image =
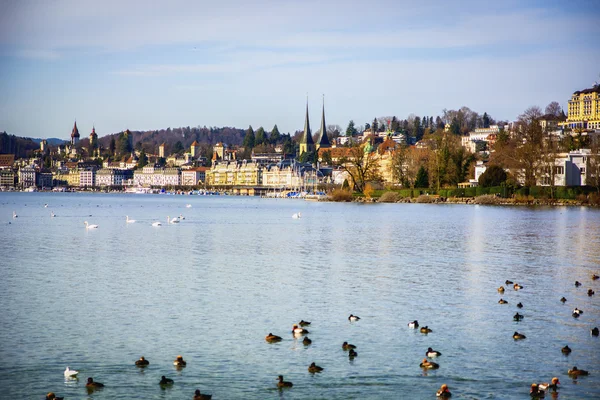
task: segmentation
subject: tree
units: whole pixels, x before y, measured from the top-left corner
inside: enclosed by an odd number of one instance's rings
[[[356,128],[355,129],[355,124],[353,120],[350,120],[347,128],[346,129],[346,136],[349,137],[355,136],[358,135],[358,132]]]
[[[429,186],[428,174],[424,167],[422,165],[418,170],[414,185],[415,188],[428,188]]]
[[[591,152],[586,161],[586,185],[596,189],[597,193],[600,194],[600,139],[596,138],[592,143],[590,147]]]
[[[348,148],[348,153],[339,159],[338,166],[347,172],[352,181],[354,190],[358,192],[363,193],[366,183],[370,181],[377,181],[381,180],[378,169],[378,162],[375,153],[371,151],[370,143],[366,143],[362,144],[354,144]]]
[[[275,124],[270,134],[269,139],[269,140],[271,144],[275,144],[279,142],[281,135],[276,124]]]
[[[527,109],[519,118],[518,125],[515,136],[516,144],[515,158],[517,171],[523,176],[525,185],[529,187],[536,185],[538,168],[541,161],[543,134],[542,128],[538,121],[542,114],[540,107],[534,106]]]
[[[110,142],[109,147],[110,154],[114,156],[115,155],[116,147],[116,143],[114,135],[112,135],[111,138]]]
[[[436,119],[435,126],[436,124],[436,129],[441,130],[443,130],[445,127],[445,125],[441,118],[442,117],[437,116]]]
[[[148,159],[146,155],[145,150],[142,148],[140,151],[140,153],[138,163],[138,168],[142,168],[147,165],[148,161]]]
[[[405,187],[410,186],[410,183],[408,177],[408,148],[405,146],[401,146],[393,152],[391,163],[392,175],[394,181]]]
[[[258,145],[264,144],[267,141],[264,129],[262,126],[258,128],[255,134],[255,146]]]
[[[486,170],[478,179],[479,186],[484,187],[488,187],[499,186],[506,182],[508,176],[507,175],[503,168],[497,165],[490,165]]]
[[[413,134],[417,141],[420,141],[422,138],[424,133],[424,129],[421,125],[421,121],[419,117],[418,116],[414,118],[413,124]]]
[[[483,127],[484,128],[489,128],[490,124],[490,119],[487,113],[488,112],[484,112],[482,119]]]
[[[379,124],[377,118],[374,118],[374,119],[371,126],[372,127],[372,131],[373,133],[377,132],[379,128]]]
[[[553,101],[547,105],[545,109],[545,114],[548,115],[552,115],[557,117],[561,116],[562,110],[562,108],[558,102],[554,101]]]
[[[456,117],[452,119],[450,127],[450,132],[454,134],[455,135],[459,135],[461,134],[461,130],[460,125],[458,118],[457,119]]]
[[[251,125],[250,125],[248,129],[246,131],[243,142],[243,146],[247,149],[252,149],[255,145],[255,136],[254,131]]]
[[[177,141],[174,146],[173,151],[173,153],[178,154],[183,153],[184,149],[184,147],[181,141]]]

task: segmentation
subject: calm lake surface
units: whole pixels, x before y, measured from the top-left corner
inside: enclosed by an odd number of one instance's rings
[[[197,387],[217,399],[433,399],[441,383],[448,384],[455,399],[527,399],[531,382],[547,382],[556,375],[562,383],[558,399],[600,399],[600,338],[590,336],[590,328],[600,325],[600,280],[592,281],[591,274],[600,272],[600,210],[582,207],[535,208],[413,204],[344,204],[236,197],[54,193],[0,193],[0,388],[3,399],[42,399],[49,390],[68,399],[191,399]],[[312,321],[309,336],[313,342],[307,347],[290,333],[292,325],[302,319]],[[429,346],[442,352],[439,369],[425,372],[419,366]],[[496,289],[509,278],[525,287],[499,294]],[[358,357],[351,361],[341,347],[343,340],[357,345]],[[89,395],[84,386],[88,376],[107,386]],[[406,326],[414,319],[434,330],[428,336]],[[570,379],[566,371],[574,366],[590,371],[590,376]],[[81,371],[79,381],[64,381],[65,366]],[[281,374],[295,386],[280,392],[276,387],[276,377]],[[175,380],[173,387],[162,390],[158,383],[162,374]],[[270,332],[284,337],[282,342],[268,345],[263,338]],[[181,353],[188,365],[178,372],[171,362]],[[150,367],[140,370],[132,364],[142,355],[150,361]],[[306,368],[313,361],[326,370],[311,376]],[[522,302],[523,321],[513,322],[517,302]],[[167,225],[167,216],[185,215],[181,224]],[[585,311],[579,319],[570,316],[575,306]],[[513,332],[525,333],[527,340],[513,341]],[[565,344],[574,350],[568,357],[560,352]],[[86,220],[100,228],[86,231]],[[349,323],[350,312],[363,318]],[[590,287],[598,293],[591,298],[586,293]],[[153,221],[162,221],[162,227],[150,226]],[[501,296],[510,303],[497,304]],[[126,215],[137,222],[126,224]],[[301,219],[290,217],[300,211]]]

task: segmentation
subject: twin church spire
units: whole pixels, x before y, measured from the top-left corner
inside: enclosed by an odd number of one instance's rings
[[[319,132],[319,137],[316,144],[314,143],[310,126],[308,107],[308,100],[307,100],[305,120],[304,131],[300,144],[299,153],[300,155],[305,152],[312,152],[317,151],[321,148],[330,148],[331,145],[327,136],[327,132],[325,120],[324,101],[323,97],[322,117]]]

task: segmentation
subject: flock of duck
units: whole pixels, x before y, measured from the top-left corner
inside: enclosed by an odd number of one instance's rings
[[[87,377],[86,388],[88,394],[90,394],[97,390],[104,388],[104,384],[99,382],[94,381],[93,377]],[[196,389],[192,400],[211,400],[212,395],[203,393],[198,389]],[[73,370],[67,366],[64,372],[65,379],[78,379],[79,371]],[[163,375],[158,383],[163,388],[167,388],[175,384],[174,380]],[[179,354],[173,362],[173,364],[178,370],[182,368],[186,367],[187,363],[180,354]],[[139,368],[146,368],[151,363],[143,356],[135,361],[134,365]],[[49,392],[46,396],[46,400],[63,400],[65,397],[57,397],[54,392]]]
[[[532,383],[530,390],[530,396],[533,398],[544,398],[547,391],[557,392],[560,382],[557,377],[553,377],[550,383]],[[567,371],[567,375],[575,379],[580,376],[585,376],[590,375],[588,371],[580,369],[576,366]],[[513,289],[516,291],[523,289],[523,286],[506,279],[505,284],[508,286],[512,285]],[[571,313],[572,317],[579,318],[584,312],[578,308],[576,306]],[[515,331],[513,335],[513,340],[520,340],[527,339],[525,335]],[[565,355],[570,354],[573,350],[567,345],[560,350]],[[599,337],[599,327],[593,327],[590,332],[592,336]],[[520,321],[525,317],[517,311],[513,318],[514,321]],[[504,294],[506,290],[504,286],[500,286],[497,290],[499,294]],[[591,278],[593,282],[600,279],[600,276],[593,274]],[[590,288],[587,292],[589,297],[594,296],[595,292]],[[499,304],[507,304],[509,302],[500,297]],[[581,282],[575,280],[575,287],[583,286]],[[563,304],[568,300],[563,296],[560,300]],[[520,309],[524,307],[520,301],[516,306]]]

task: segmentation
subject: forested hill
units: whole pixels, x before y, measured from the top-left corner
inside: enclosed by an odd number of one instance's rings
[[[188,127],[170,128],[158,130],[142,131],[130,131],[133,135],[133,145],[137,148],[140,142],[146,151],[151,152],[155,152],[160,144],[166,143],[167,153],[178,141],[187,149],[195,141],[201,144],[213,145],[219,142],[238,146],[242,144],[245,131],[241,129],[226,127],[219,128],[217,127],[203,128],[196,127],[192,128]],[[99,138],[100,145],[104,148],[108,148],[112,137],[114,136],[116,140],[121,133],[117,133]]]
[[[33,150],[39,149],[39,144],[30,138],[24,138],[13,135],[10,135],[3,131],[0,135],[0,154],[15,154],[15,158],[23,158],[27,157],[29,153]]]

